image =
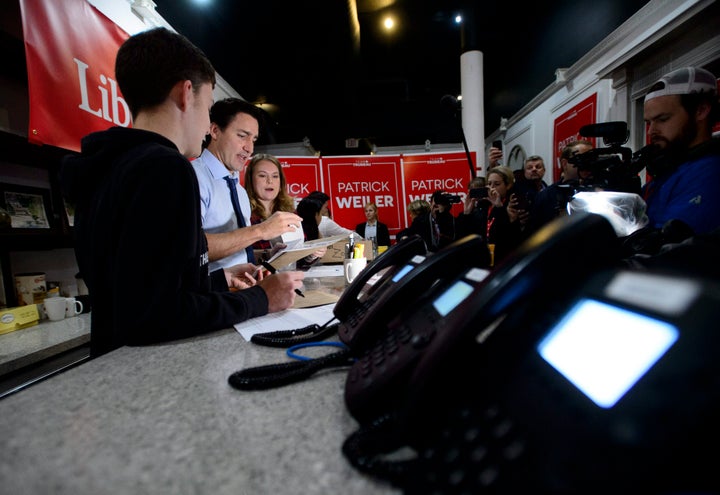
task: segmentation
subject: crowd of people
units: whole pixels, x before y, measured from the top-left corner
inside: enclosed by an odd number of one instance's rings
[[[232,325],[246,319],[290,308],[303,281],[305,269],[323,256],[325,247],[297,263],[299,268],[266,274],[257,263],[283,247],[282,236],[302,229],[305,240],[352,234],[386,247],[392,243],[389,227],[380,221],[376,203],[362,205],[366,221],[349,230],[331,220],[329,195],[316,190],[297,202],[287,194],[285,174],[276,156],[253,153],[261,122],[258,107],[233,97],[213,102],[215,70],[203,53],[183,36],[160,27],[130,37],[121,47],[116,58],[116,79],[133,117],[133,128],[116,127],[84,137],[80,156],[65,159],[61,176],[65,197],[75,205],[76,256],[92,298],[91,352],[94,357],[124,345],[138,345],[193,336]],[[720,227],[720,144],[711,131],[719,116],[716,77],[703,69],[687,67],[666,74],[651,87],[644,100],[644,117],[654,153],[642,191],[651,229],[661,230],[669,222],[683,222],[692,234],[710,233]],[[416,233],[423,239],[430,254],[469,234],[477,234],[487,241],[497,265],[528,236],[566,211],[571,191],[593,180],[588,171],[578,169],[574,158],[594,148],[589,141],[570,142],[560,153],[561,179],[551,184],[545,183],[546,163],[540,155],[529,156],[517,172],[502,164],[502,149],[490,148],[486,177],[471,178],[459,215],[451,214],[451,195],[441,189],[432,193],[430,201],[414,200],[407,207],[412,223],[396,235],[396,240]],[[238,180],[244,167],[244,185]],[[126,310],[131,297],[133,311]]]

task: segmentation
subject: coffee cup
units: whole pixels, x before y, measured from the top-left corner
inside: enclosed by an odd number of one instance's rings
[[[363,257],[364,258],[356,258],[344,259],[343,266],[345,279],[348,284],[352,283],[357,276],[367,265],[367,258]]]
[[[49,320],[53,321],[57,321],[61,320],[65,318],[66,310],[66,299],[62,297],[44,298],[43,305],[44,310],[47,315]]]
[[[65,301],[65,317],[67,318],[74,317],[82,313],[83,309],[83,303],[74,297],[66,297],[62,299],[66,300]]]

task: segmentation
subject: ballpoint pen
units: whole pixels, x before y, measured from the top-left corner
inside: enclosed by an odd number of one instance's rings
[[[264,268],[268,270],[271,274],[273,274],[277,272],[276,268],[266,261],[262,261],[261,263]],[[295,289],[295,293],[302,297],[306,297],[300,289]]]

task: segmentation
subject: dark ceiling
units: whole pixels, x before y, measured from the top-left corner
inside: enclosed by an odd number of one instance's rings
[[[367,149],[345,149],[346,138],[360,138],[362,145],[397,146],[422,144],[428,139],[434,143],[460,142],[461,138],[455,117],[439,102],[445,94],[460,94],[460,56],[464,49],[477,49],[483,52],[484,78],[485,131],[488,135],[498,127],[501,117],[510,117],[555,80],[555,69],[570,66],[641,8],[649,0],[560,0],[520,6],[517,2],[490,2],[451,0],[316,0],[301,2],[282,0],[243,1],[237,0],[212,0],[202,7],[189,0],[155,0],[157,13],[206,52],[218,72],[243,98],[255,103],[271,103],[260,144],[300,142],[307,136],[314,147],[326,155],[364,153]],[[399,20],[398,31],[390,38],[378,28],[385,13],[394,13]],[[468,20],[463,30],[452,21],[458,12]]]

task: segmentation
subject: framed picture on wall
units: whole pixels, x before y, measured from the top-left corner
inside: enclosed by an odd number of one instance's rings
[[[5,183],[0,183],[0,206],[7,212],[10,217],[12,230],[19,229],[51,229],[51,215],[50,191],[46,189],[13,184]]]

